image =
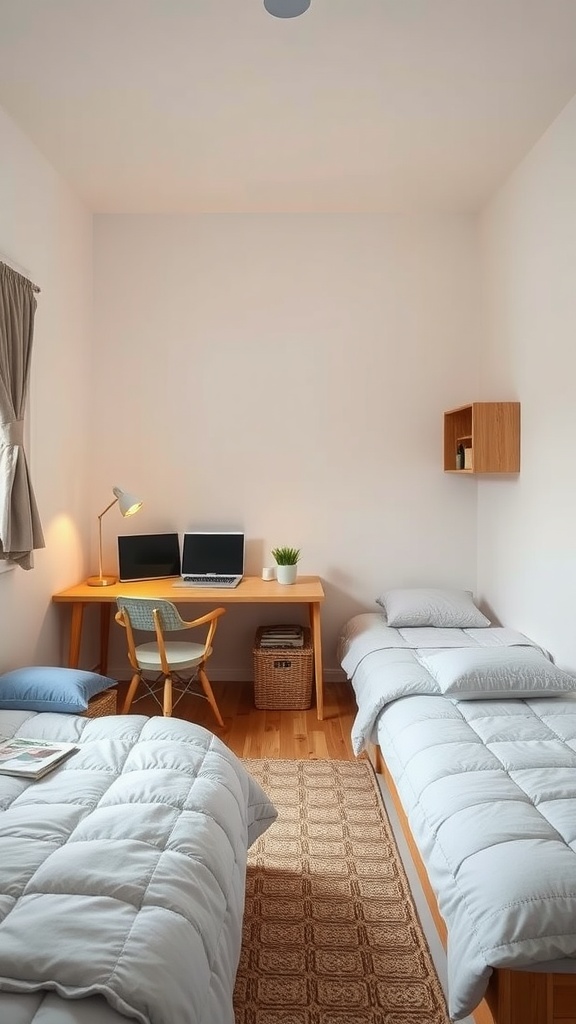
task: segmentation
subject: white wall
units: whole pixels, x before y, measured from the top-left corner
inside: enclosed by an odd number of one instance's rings
[[[18,568],[0,575],[1,671],[27,664],[62,663],[65,615],[51,603],[51,593],[83,577],[88,534],[86,477],[88,425],[95,412],[90,402],[89,379],[92,311],[91,218],[60,178],[0,108],[0,252],[27,270],[32,280],[41,287],[36,315],[29,404],[31,437],[29,454],[33,481],[47,547],[35,553],[35,567],[28,572]]]
[[[51,593],[95,570],[96,515],[110,499],[114,482],[143,494],[146,506],[136,519],[123,523],[113,509],[103,522],[108,563],[114,566],[116,533],[215,525],[242,525],[249,539],[247,572],[258,572],[276,542],[302,546],[301,572],[319,573],[325,581],[324,635],[328,676],[336,671],[335,643],[341,622],[358,610],[371,607],[378,590],[398,583],[442,583],[472,587],[500,620],[523,630],[546,646],[560,664],[576,669],[576,642],[572,622],[576,583],[572,520],[575,492],[571,462],[576,414],[571,392],[576,362],[573,326],[576,319],[576,196],[572,174],[576,156],[576,104],[573,100],[486,209],[480,221],[482,276],[479,272],[477,226],[473,219],[343,215],[101,216],[95,222],[95,335],[92,339],[92,217],[12,121],[0,110],[0,252],[25,267],[40,286],[31,381],[31,468],[47,544],[32,570],[0,574],[3,668],[65,659],[65,611],[50,604]],[[442,409],[468,401],[501,398],[522,402],[522,468],[518,478],[456,479],[441,472]],[[249,676],[251,635],[263,612],[245,608],[224,619],[215,677]],[[88,631],[95,640],[96,616],[88,616]],[[85,664],[94,654],[89,642],[82,653]]]
[[[96,216],[94,229],[95,303],[94,387],[110,411],[91,418],[93,460],[91,503],[103,509],[114,482],[140,495],[146,503],[138,516],[123,522],[112,509],[103,522],[107,565],[115,569],[116,534],[206,527],[244,527],[248,540],[247,573],[259,573],[275,543],[302,547],[301,573],[320,573],[328,594],[323,617],[325,663],[328,677],[337,670],[336,637],[343,622],[355,611],[374,608],[374,598],[384,587],[405,584],[445,584],[476,588],[476,484],[442,473],[442,411],[476,398],[479,307],[476,224],[466,217],[410,218],[403,215],[281,215]],[[251,676],[251,642],[256,624],[279,617],[255,608],[231,610],[221,624],[213,678],[241,678]],[[122,666],[123,638],[117,635],[111,664]]]
[[[573,384],[576,377],[576,193],[574,171],[576,164],[576,97],[531,151],[487,209],[482,220],[486,331],[482,347],[482,387],[486,397],[521,400],[521,471],[517,480],[487,480],[479,485],[478,560],[479,593],[484,594],[502,621],[523,631],[545,646],[562,667],[576,670],[576,631],[573,624],[576,605],[575,477],[576,407]]]

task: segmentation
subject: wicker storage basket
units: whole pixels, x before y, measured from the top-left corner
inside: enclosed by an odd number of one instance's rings
[[[311,706],[313,677],[313,650],[309,628],[304,627],[304,643],[302,648],[283,647],[261,648],[260,643],[262,633],[271,627],[267,626],[257,629],[253,650],[254,666],[254,696],[255,706],[260,709],[280,710],[285,709],[296,710],[307,709]]]
[[[117,692],[115,688],[111,688],[96,695],[89,701],[87,710],[83,714],[84,717],[99,717],[116,714],[117,706]]]

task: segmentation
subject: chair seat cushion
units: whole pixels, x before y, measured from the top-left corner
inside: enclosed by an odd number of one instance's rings
[[[205,657],[208,653],[203,645],[189,642],[182,642],[172,641],[165,644],[169,667],[177,671],[197,666]],[[155,641],[136,646],[136,655],[140,668],[159,672],[162,668],[158,645]]]

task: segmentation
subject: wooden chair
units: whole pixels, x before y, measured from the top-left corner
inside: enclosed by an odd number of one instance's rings
[[[221,727],[224,723],[204,667],[212,652],[212,645],[218,620],[225,612],[225,608],[219,607],[192,621],[183,620],[173,603],[167,600],[151,598],[133,598],[121,596],[117,598],[118,611],[115,620],[126,629],[129,661],[134,673],[131,680],[121,713],[128,713],[140,683],[147,689],[145,695],[150,694],[162,708],[164,716],[170,717],[174,708],[186,693],[206,697]],[[179,641],[166,641],[165,634],[172,631],[196,628],[205,625],[209,625],[204,644]],[[156,641],[136,645],[134,637],[134,630],[155,632]],[[144,679],[144,673],[154,673],[153,681]],[[177,691],[180,695],[173,702],[173,691]],[[203,693],[198,693],[197,682],[201,685]],[[162,703],[157,695],[162,690]]]

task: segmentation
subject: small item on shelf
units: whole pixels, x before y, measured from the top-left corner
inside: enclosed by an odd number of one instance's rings
[[[464,451],[464,469],[468,470],[472,470],[473,468],[472,447],[466,447]]]
[[[457,447],[456,456],[456,469],[461,470],[465,468],[465,450],[463,444],[459,443]]]

